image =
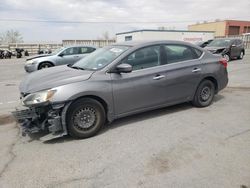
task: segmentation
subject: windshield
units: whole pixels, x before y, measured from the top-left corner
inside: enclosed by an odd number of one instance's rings
[[[92,53],[84,58],[75,63],[72,67],[78,67],[82,69],[93,70],[97,70],[101,69],[112,62],[114,60],[120,55],[128,49],[130,48],[127,46],[106,46],[108,47],[101,48]]]
[[[50,54],[55,55],[57,54],[64,49],[66,48],[64,47],[62,47],[57,49]]]
[[[231,44],[231,40],[229,39],[217,39],[211,42],[211,43],[206,46],[208,47],[226,47],[230,45]]]

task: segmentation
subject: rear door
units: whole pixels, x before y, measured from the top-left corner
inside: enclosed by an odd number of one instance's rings
[[[199,84],[202,72],[202,65],[199,58],[200,58],[203,52],[198,49],[183,45],[171,44],[165,44],[163,48],[162,64],[165,64],[165,69],[164,67],[166,77],[165,86],[166,90],[165,91],[165,103],[175,103],[192,100],[192,97],[196,90],[198,84]]]
[[[237,39],[236,42],[237,52],[236,56],[239,57],[243,47],[243,41],[239,39]]]

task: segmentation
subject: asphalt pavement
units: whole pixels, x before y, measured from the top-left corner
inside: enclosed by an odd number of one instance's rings
[[[0,126],[0,187],[6,188],[19,187],[31,188],[42,187],[91,187],[122,187],[174,187],[197,188],[204,187],[219,188],[223,187],[232,188],[250,187],[250,80],[250,53],[242,60],[230,61],[228,68],[230,81],[228,87],[218,94],[211,106],[204,108],[196,108],[187,103],[174,106],[120,119],[105,127],[97,136],[82,140],[76,140],[66,137],[46,142],[41,142],[38,134],[32,138],[21,137],[18,126],[14,123]],[[0,79],[0,113],[2,114],[10,112],[18,102],[19,95],[18,90],[18,85],[25,73],[23,69],[23,60],[0,60]]]

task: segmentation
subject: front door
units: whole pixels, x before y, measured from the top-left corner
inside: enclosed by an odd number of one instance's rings
[[[161,101],[161,94],[164,90],[164,80],[166,79],[164,75],[164,71],[161,70],[160,65],[160,45],[156,46],[152,46],[140,49],[136,51],[123,60],[122,63],[126,63],[131,65],[133,67],[133,71],[130,73],[122,73],[120,74],[112,73],[111,76],[113,84],[113,95],[116,115],[122,115],[153,106],[158,105]]]
[[[62,55],[58,56],[57,61],[57,65],[72,64],[76,62],[80,59],[79,48],[77,47],[71,47],[66,49],[60,54]]]

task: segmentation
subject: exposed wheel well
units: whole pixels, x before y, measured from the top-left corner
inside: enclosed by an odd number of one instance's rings
[[[40,66],[44,63],[48,63],[52,65],[53,66],[55,65],[51,62],[49,61],[45,61],[40,63],[39,62],[38,69],[40,69]]]
[[[213,77],[211,76],[207,76],[209,77],[205,77],[201,82],[205,80],[209,80],[214,83],[215,87],[215,93],[219,92],[218,91],[218,84],[217,80]]]

